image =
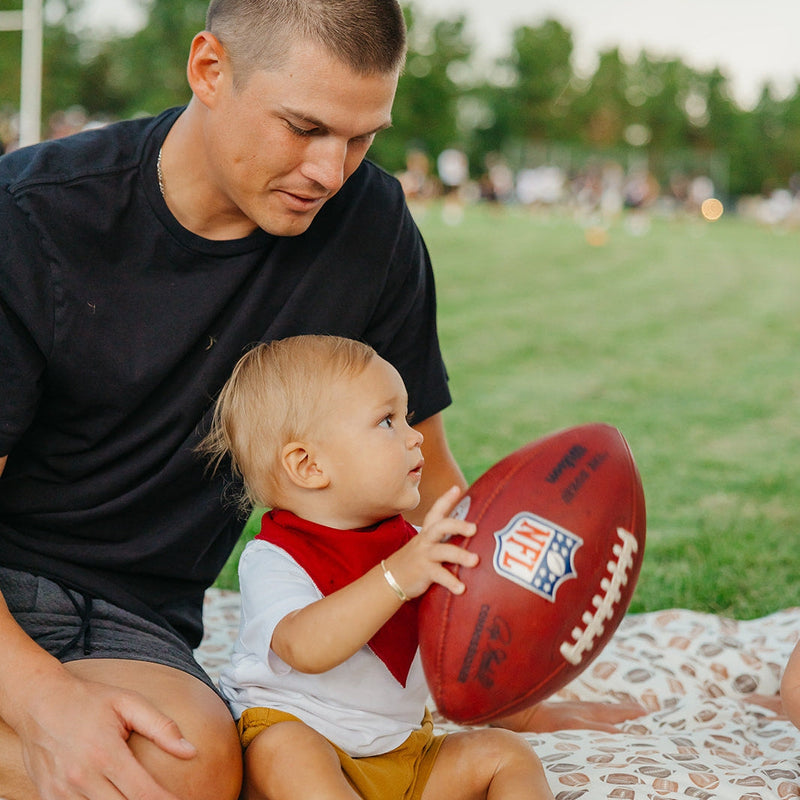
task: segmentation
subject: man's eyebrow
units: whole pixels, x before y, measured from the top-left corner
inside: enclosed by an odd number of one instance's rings
[[[329,125],[303,112],[284,106],[281,109],[283,113],[293,117],[297,120],[304,122],[322,131],[327,131],[330,129]],[[389,120],[376,128],[358,135],[362,136],[368,136],[390,128],[393,124],[391,118]]]

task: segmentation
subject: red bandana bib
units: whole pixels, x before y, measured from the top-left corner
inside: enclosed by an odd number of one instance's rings
[[[357,530],[338,530],[304,520],[289,511],[275,510],[264,514],[260,533],[255,537],[274,544],[287,552],[309,575],[321,593],[326,596],[347,585],[363,575],[406,543],[416,534],[416,530],[399,515],[371,527]],[[376,633],[368,643],[375,655],[381,659],[398,682],[405,687],[408,673],[418,647],[418,600],[414,599],[405,603]]]

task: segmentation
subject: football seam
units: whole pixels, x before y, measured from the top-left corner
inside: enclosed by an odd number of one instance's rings
[[[440,628],[436,652],[437,697],[443,695],[442,689],[443,685],[441,678],[444,663],[445,641],[450,627],[453,598],[453,594],[447,591],[442,616],[444,621]],[[482,519],[491,503],[513,475],[529,462],[527,460],[522,464],[508,471],[498,483],[495,489],[485,500],[479,513],[473,521],[477,526]],[[464,539],[464,549],[469,550],[470,539]],[[458,576],[459,568],[457,564],[454,575]],[[470,491],[466,491],[464,496],[468,495]],[[447,706],[446,701],[441,704]]]

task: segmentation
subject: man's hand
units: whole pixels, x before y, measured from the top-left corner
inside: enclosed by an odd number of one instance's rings
[[[176,723],[158,711],[141,695],[99,683],[81,680],[64,670],[56,680],[53,675],[39,686],[38,698],[17,721],[15,728],[21,742],[25,766],[43,800],[67,800],[80,798],[91,800],[119,799],[178,800],[159,786],[134,755],[128,743],[132,734],[138,734],[177,759],[192,759],[196,753],[194,746],[183,739]]]
[[[547,701],[494,721],[493,726],[506,728],[513,731],[541,733],[569,729],[586,729],[610,732],[619,732],[617,724],[645,715],[648,711],[636,702],[613,702]]]

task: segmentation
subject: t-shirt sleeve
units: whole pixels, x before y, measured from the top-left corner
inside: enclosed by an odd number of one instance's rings
[[[271,642],[274,631],[280,621],[291,612],[304,607],[323,597],[308,575],[285,551],[267,542],[257,540],[247,545],[239,561],[239,576],[241,596],[240,645],[247,651],[260,657],[277,675],[290,669],[271,650]]]
[[[53,301],[47,260],[26,218],[5,186],[0,188],[0,228],[3,232],[3,244],[0,248],[0,387],[0,456],[8,455],[31,422],[38,406],[47,351],[51,346],[53,331]]]

